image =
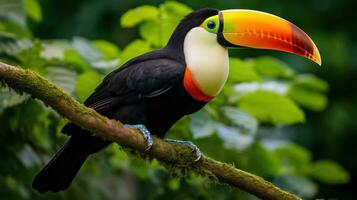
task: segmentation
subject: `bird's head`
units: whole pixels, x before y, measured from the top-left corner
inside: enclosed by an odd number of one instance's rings
[[[210,35],[223,47],[241,47],[276,50],[287,52],[299,55],[309,59],[321,65],[321,58],[318,49],[310,37],[303,31],[295,25],[288,21],[277,16],[263,12],[243,9],[236,9],[219,11],[215,9],[201,9],[190,14],[180,23],[169,42],[173,43],[178,41],[177,37],[185,38],[181,36],[188,33],[191,29],[196,28],[201,29],[202,37]]]
[[[171,51],[173,56],[179,60],[185,62],[186,68],[184,79],[184,84],[185,88],[194,99],[201,101],[208,101],[215,97],[222,89],[228,77],[229,67],[229,63],[227,47],[235,48],[240,47],[277,50],[291,53],[299,55],[309,59],[321,65],[321,60],[319,52],[316,46],[309,36],[296,26],[288,21],[276,16],[266,13],[257,11],[240,9],[217,11],[219,10],[206,8],[191,13],[184,18],[177,27],[170,39],[167,46]]]

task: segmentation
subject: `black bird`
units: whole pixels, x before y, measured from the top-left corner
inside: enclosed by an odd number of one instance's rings
[[[99,113],[113,119],[119,120],[129,127],[140,129],[148,143],[148,149],[152,144],[151,133],[163,138],[172,125],[185,115],[198,111],[208,102],[218,95],[225,83],[228,76],[229,66],[228,52],[227,47],[246,47],[279,50],[300,55],[321,64],[320,54],[312,40],[300,29],[286,20],[270,14],[251,10],[227,10],[221,11],[207,8],[190,13],[179,24],[164,48],[150,52],[132,59],[119,68],[110,73],[83,104],[94,109]],[[108,146],[110,142],[98,137],[91,136],[88,132],[69,122],[61,131],[70,136],[69,140],[54,157],[35,178],[32,186],[41,193],[48,191],[56,192],[67,188],[89,155],[95,153]],[[200,152],[191,142],[177,141],[188,145],[196,150],[197,158],[200,159]],[[177,142],[172,140],[168,142]]]

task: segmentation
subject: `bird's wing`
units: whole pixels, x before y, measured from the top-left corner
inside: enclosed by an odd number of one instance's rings
[[[87,106],[92,108],[101,114],[110,117],[117,108],[129,104],[134,104],[145,98],[153,98],[162,95],[182,80],[184,75],[185,65],[179,62],[169,58],[161,53],[159,54],[145,54],[130,61],[106,76],[103,81],[87,99],[84,103]],[[73,133],[81,131],[81,129],[72,123],[68,123],[62,130],[63,133],[71,135]]]
[[[183,64],[172,59],[163,57],[157,58],[153,57],[153,58],[146,59],[135,62],[129,62],[129,65],[125,65],[109,74],[97,88],[93,94],[85,101],[85,105],[91,107],[100,113],[104,114],[108,111],[123,104],[131,104],[143,98],[151,98],[159,96],[169,90],[183,78],[185,67]]]

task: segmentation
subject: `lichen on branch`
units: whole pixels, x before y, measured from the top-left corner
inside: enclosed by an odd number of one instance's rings
[[[201,176],[208,176],[220,182],[243,190],[263,199],[280,200],[280,199],[289,200],[296,200],[300,198],[277,187],[262,178],[236,168],[231,165],[217,161],[213,159],[203,155],[199,161],[193,162],[195,156],[188,147],[167,143],[155,137],[153,147],[148,151],[146,151],[146,142],[142,135],[137,130],[125,128],[119,121],[111,120],[99,114],[91,108],[85,107],[52,83],[35,72],[16,67],[0,62],[0,81],[18,92],[24,92],[42,101],[47,105],[51,107],[66,119],[100,137],[117,143],[122,146],[136,151],[149,157],[157,159],[164,165],[191,171]]]

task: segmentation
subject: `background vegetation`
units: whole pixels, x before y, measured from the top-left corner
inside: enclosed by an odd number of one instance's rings
[[[321,197],[343,199],[354,199],[353,187],[357,166],[355,155],[357,148],[355,144],[357,127],[355,121],[357,92],[353,78],[356,74],[356,63],[352,55],[356,53],[356,18],[352,1],[298,1],[294,2],[230,0],[224,1],[130,1],[110,0],[106,1],[84,0],[0,0],[0,60],[34,70],[45,76],[82,102],[87,97],[106,74],[134,56],[163,46],[179,20],[193,9],[212,7],[221,9],[236,8],[249,8],[269,12],[290,20],[310,34],[319,47],[323,60],[323,67],[317,67],[313,63],[296,56],[269,51],[243,49],[231,51],[231,71],[229,81],[221,95],[201,111],[180,121],[169,133],[167,137],[191,140],[206,154],[216,159],[231,163],[240,168],[266,178],[281,187],[305,198]],[[0,94],[0,199],[215,199],[256,199],[250,195],[190,174],[184,179],[176,178],[177,174],[169,173],[155,161],[149,163],[128,155],[114,145],[88,160],[71,187],[67,191],[56,194],[41,195],[31,189],[32,178],[68,138],[58,133],[65,122],[53,111],[38,101],[1,86]]]

